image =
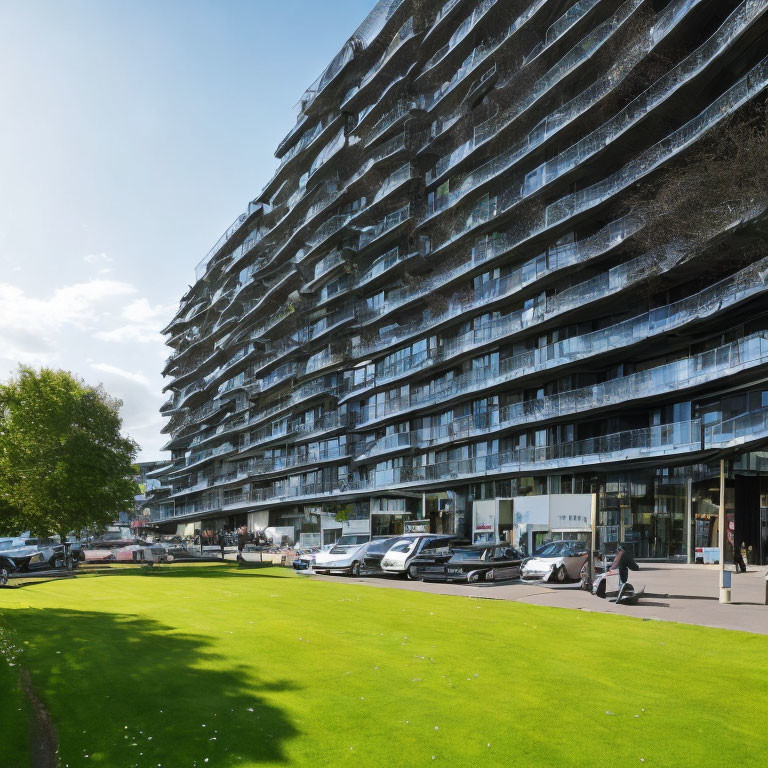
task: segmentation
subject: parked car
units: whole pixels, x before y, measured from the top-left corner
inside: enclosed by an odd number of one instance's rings
[[[37,538],[25,537],[16,537],[18,538],[0,540],[0,550],[4,556],[12,560],[17,570],[24,572],[33,570],[62,569],[66,563],[63,545],[42,543]]]
[[[453,550],[457,548],[464,548],[472,546],[469,540],[456,538],[452,538],[445,542],[439,542],[436,546],[422,549],[422,551],[413,557],[408,566],[408,576],[410,579],[417,580],[421,579],[421,571],[429,566],[436,565],[442,565],[450,559]]]
[[[588,545],[584,542],[577,540],[563,540],[550,542],[538,548],[531,557],[524,562],[522,570],[522,578],[562,583],[570,579],[579,579],[583,565],[588,560]]]
[[[6,586],[10,574],[18,570],[17,566],[13,559],[5,555],[5,551],[3,547],[3,542],[0,540],[0,586]]]
[[[382,562],[391,548],[399,543],[404,542],[409,545],[412,543],[412,537],[407,537],[403,535],[393,537],[389,536],[374,540],[364,553],[361,568],[368,575],[383,575],[384,571],[382,567]]]
[[[456,540],[457,536],[442,534],[406,534],[394,543],[381,559],[381,568],[384,573],[401,575],[410,574],[409,567],[414,558],[425,552],[433,551],[441,547],[447,546],[451,541]]]
[[[297,571],[302,570],[308,570],[314,567],[317,554],[321,551],[320,547],[312,547],[310,548],[297,550],[296,556],[293,560],[292,564],[292,568]]]
[[[484,544],[469,546],[457,547],[433,562],[419,568],[419,575],[424,581],[455,583],[459,582],[474,583],[482,581],[500,581],[520,578],[523,555],[507,544]]]
[[[344,572],[354,576],[360,575],[364,557],[368,549],[373,543],[380,544],[380,540],[371,541],[369,536],[365,534],[351,534],[342,536],[330,550],[317,552],[315,556],[314,572],[319,573]]]

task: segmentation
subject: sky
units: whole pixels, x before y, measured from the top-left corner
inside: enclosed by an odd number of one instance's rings
[[[298,99],[376,4],[371,0],[0,0],[0,381],[12,376],[20,363],[68,370],[123,400],[124,431],[140,444],[139,460],[163,459],[160,406],[166,398],[161,371],[170,352],[159,332],[172,317],[185,290],[194,280],[194,267],[233,220],[260,191],[277,166],[273,150],[296,121]]]

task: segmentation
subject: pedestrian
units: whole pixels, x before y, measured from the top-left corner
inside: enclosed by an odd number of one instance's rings
[[[734,547],[734,559],[735,569],[736,573],[745,573],[747,570],[744,558],[741,549]],[[744,543],[742,543],[742,548],[744,548]]]
[[[219,533],[218,540],[220,549],[221,559],[223,560],[224,558],[225,546],[225,539],[223,533]]]
[[[237,540],[237,544],[238,550],[241,554],[244,549],[246,542],[246,529],[244,525],[238,529]]]
[[[615,575],[618,571],[619,583],[619,592],[628,580],[629,570],[638,571],[639,567],[630,551],[622,545],[618,545],[617,554],[610,568],[609,575]]]

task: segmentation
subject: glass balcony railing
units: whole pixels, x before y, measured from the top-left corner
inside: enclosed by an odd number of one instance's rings
[[[704,451],[717,450],[765,439],[768,435],[768,408],[761,409],[705,427],[699,419],[621,431],[586,439],[539,446],[524,447],[452,460],[444,460],[389,469],[373,470],[349,477],[345,475],[335,482],[312,483],[279,481],[269,488],[254,489],[250,494],[236,491],[227,495],[226,500],[232,500],[240,493],[244,494],[234,503],[256,503],[303,497],[314,497],[388,489],[403,486],[477,479],[486,476],[525,474],[542,471],[566,469],[649,458],[674,458]],[[209,494],[201,500],[175,507],[173,516],[194,514],[221,507],[221,496]],[[408,438],[392,435],[376,442],[380,451],[407,446]],[[301,458],[284,460],[279,457],[270,464],[277,471],[288,469],[290,461],[301,462]],[[341,450],[329,449],[326,453],[328,460],[347,458]],[[468,446],[467,450],[484,450],[486,442]],[[320,452],[307,463],[319,461]]]
[[[414,110],[420,107],[419,102],[412,100],[401,101],[393,108],[379,118],[369,131],[365,141],[366,146],[371,144],[397,123],[404,119]],[[364,118],[361,116],[358,121],[358,127]]]
[[[410,17],[397,32],[378,61],[372,65],[360,82],[357,93],[375,79],[378,74],[387,63],[403,45],[406,42],[414,36],[414,28],[413,17]]]
[[[444,60],[447,55],[463,40],[465,39],[479,22],[499,0],[481,0],[481,2],[476,6],[471,14],[460,23],[447,43],[432,56],[425,64],[421,74],[424,74]],[[540,5],[547,0],[539,0]]]
[[[441,8],[436,15],[435,18],[425,36],[425,37],[432,33],[436,28],[457,4],[461,0],[448,0]]]
[[[339,251],[334,250],[314,265],[313,281],[317,280],[333,270],[338,266],[344,264],[344,259]]]
[[[567,196],[548,206],[546,210],[546,226],[550,226],[601,203],[644,176],[692,144],[739,107],[765,89],[768,84],[768,58],[766,58],[698,115],[683,126],[638,156],[616,173],[598,183]]]
[[[529,400],[452,419],[444,423],[398,434],[399,444],[425,449],[474,437],[480,437],[499,431],[582,414],[608,406],[624,404],[682,391],[754,368],[768,365],[768,332],[759,332],[722,346],[679,360],[601,383],[557,394]],[[367,447],[364,454],[355,457],[359,461],[373,454]],[[388,443],[382,442],[378,452],[391,449]]]
[[[628,215],[605,227],[590,238],[549,249],[547,253],[530,260],[504,277],[488,282],[459,301],[454,302],[443,312],[426,319],[393,329],[375,342],[354,347],[351,352],[357,357],[378,353],[384,345],[390,346],[415,335],[425,333],[436,326],[465,315],[473,310],[485,307],[489,301],[511,296],[546,275],[577,263],[583,263],[604,253],[638,230],[642,225],[638,217]],[[506,237],[483,238],[473,250],[473,259],[465,264],[448,272],[434,274],[424,279],[420,285],[418,291],[407,294],[397,301],[386,302],[374,310],[367,309],[362,316],[368,322],[424,297],[482,263],[504,253],[509,245]]]
[[[410,203],[388,214],[383,220],[372,226],[360,228],[359,249],[362,249],[389,232],[411,217],[411,210]]]
[[[471,394],[539,372],[636,344],[680,328],[691,322],[704,318],[768,291],[768,256],[720,282],[694,295],[592,333],[576,336],[503,359],[498,366],[489,366],[458,375],[444,383],[432,382],[429,390],[390,400],[365,413],[361,425],[366,425],[393,414],[427,407],[454,397]]]
[[[763,407],[754,411],[732,418],[720,422],[705,428],[704,433],[704,443],[706,447],[713,449],[743,445],[759,440],[764,441],[768,436],[768,408]]]
[[[388,251],[380,257],[364,272],[359,276],[355,282],[355,286],[359,288],[390,269],[397,264],[402,262],[408,258],[410,254],[401,253],[401,248],[397,246]]]
[[[765,12],[765,6],[759,7],[753,2],[747,2],[738,7],[712,37],[689,56],[600,127],[583,139],[526,175],[520,192],[506,193],[501,209],[506,210],[592,157],[644,118],[684,84],[701,72],[761,14]],[[427,210],[426,221],[454,205],[480,186],[512,167],[535,147],[544,142],[553,131],[538,129],[518,147],[497,157],[466,175],[458,186],[436,198],[433,206]],[[456,162],[469,152],[471,142],[467,142],[447,158]],[[444,163],[438,163],[433,176],[443,172]],[[562,127],[562,108],[558,128]]]
[[[764,60],[690,122],[635,158],[618,172],[598,183],[563,198],[548,206],[540,222],[532,226],[526,234],[518,237],[518,244],[552,227],[609,199],[685,149],[707,133],[713,127],[738,108],[763,90],[768,82],[768,63]],[[463,227],[456,231],[444,242],[434,247],[433,252],[461,239],[474,229],[509,211],[520,199],[520,194],[513,190],[506,194],[501,203],[472,212]]]
[[[505,154],[508,162],[500,164],[500,168],[509,167],[541,144],[558,131],[572,122],[616,87],[632,69],[636,61],[634,57],[629,57],[618,64],[607,77],[600,78],[566,104],[558,107],[556,111],[543,120],[511,151]],[[430,183],[456,165],[477,148],[497,135],[550,90],[538,83],[533,89],[538,95],[534,98],[510,109],[499,112],[475,128],[473,137],[438,162],[434,170],[427,173],[426,182]],[[642,50],[643,54],[650,52],[700,0],[678,0],[672,4],[679,12],[671,15],[665,12],[654,27],[654,31]],[[575,64],[580,64],[588,60],[589,56],[583,53]]]

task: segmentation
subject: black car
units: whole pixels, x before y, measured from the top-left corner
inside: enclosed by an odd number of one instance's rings
[[[473,583],[481,581],[498,581],[520,578],[523,557],[518,551],[504,544],[493,545],[486,544],[466,547],[457,547],[448,554],[443,556],[443,562],[436,562],[419,569],[418,576],[427,582],[466,583]]]
[[[442,566],[449,560],[455,548],[466,548],[471,546],[471,542],[465,539],[453,538],[445,541],[435,541],[431,547],[426,547],[411,560],[408,569],[408,578],[419,581],[422,577],[422,571],[428,567],[438,565]]]

